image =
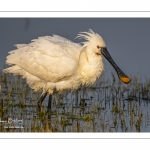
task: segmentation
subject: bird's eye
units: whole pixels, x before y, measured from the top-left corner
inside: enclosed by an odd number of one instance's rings
[[[97,46],[98,50],[100,47],[101,46]]]

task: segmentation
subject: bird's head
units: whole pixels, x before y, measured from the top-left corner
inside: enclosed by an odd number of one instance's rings
[[[130,82],[130,78],[126,75],[123,72],[117,65],[112,58],[107,49],[106,44],[102,37],[99,34],[95,33],[90,29],[89,32],[80,32],[80,34],[78,34],[77,38],[83,38],[87,41],[81,43],[85,44],[82,46],[84,47],[88,47],[88,49],[91,49],[91,52],[96,55],[99,55],[99,57],[103,56],[109,61],[116,71],[120,80],[125,83],[129,83]]]

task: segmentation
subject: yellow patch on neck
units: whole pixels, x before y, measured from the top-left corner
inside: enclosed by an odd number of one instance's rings
[[[96,52],[97,56],[98,55],[102,54],[100,52]]]

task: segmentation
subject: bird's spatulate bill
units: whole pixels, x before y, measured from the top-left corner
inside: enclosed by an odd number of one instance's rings
[[[120,80],[125,83],[127,84],[128,83],[131,81],[129,77],[123,73],[123,72],[117,65],[114,61],[109,53],[106,48],[102,48],[101,51],[102,55],[109,61],[116,71]]]

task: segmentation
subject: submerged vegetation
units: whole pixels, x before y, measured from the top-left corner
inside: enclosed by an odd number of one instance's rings
[[[54,94],[52,102],[52,110],[49,112],[47,112],[47,100],[44,101],[40,113],[37,109],[37,101],[41,94],[40,92],[35,92],[29,88],[24,79],[19,76],[15,77],[13,75],[0,73],[0,81],[1,85],[0,96],[0,132],[150,132],[149,118],[150,114],[150,82],[148,79],[145,84],[141,82],[135,77],[133,77],[131,83],[126,85],[115,79],[114,75],[112,73],[112,81],[105,79],[103,75],[93,86],[87,87],[80,87],[77,91],[62,93],[64,94]]]

